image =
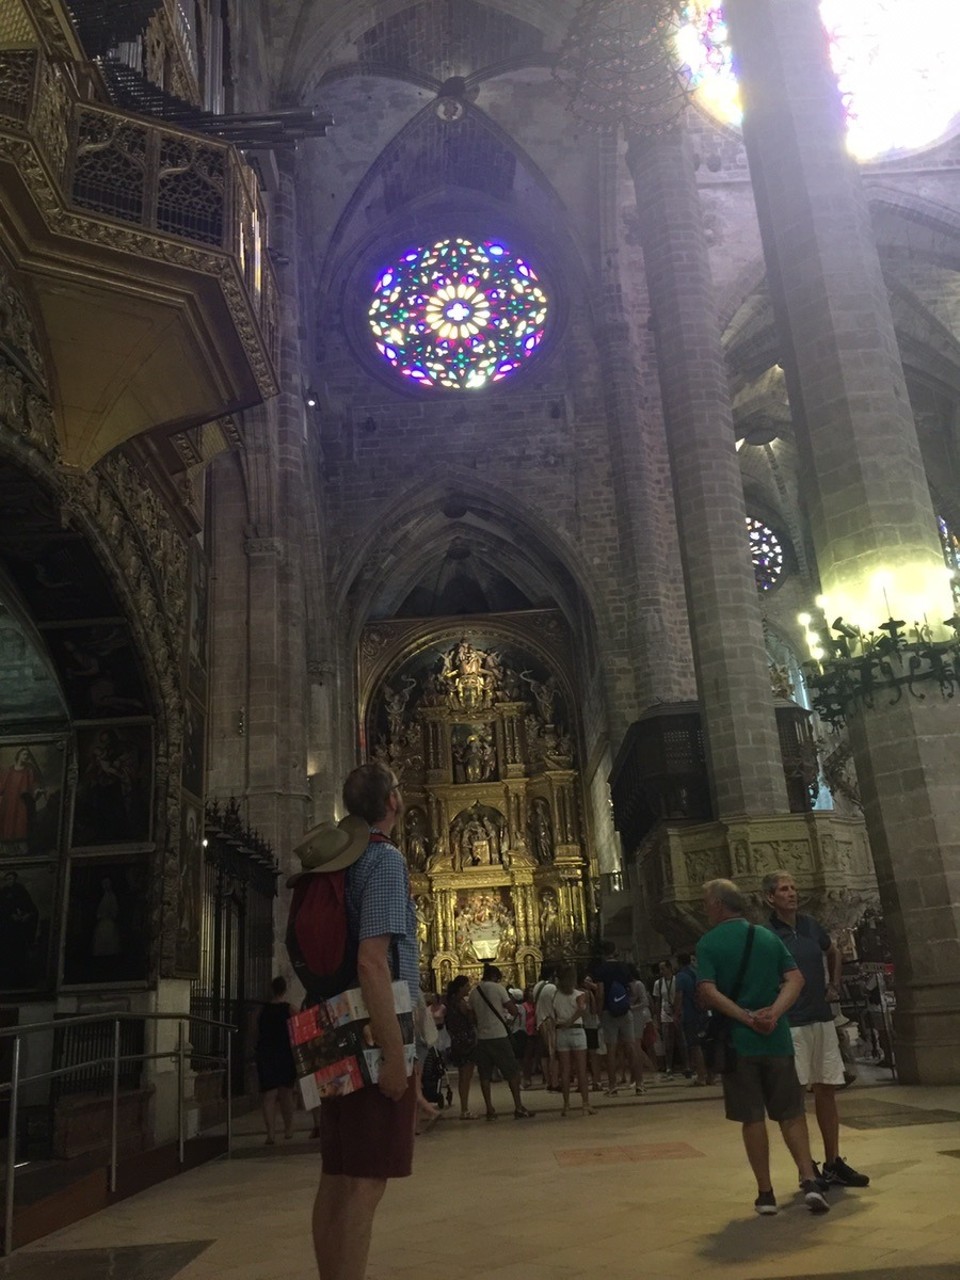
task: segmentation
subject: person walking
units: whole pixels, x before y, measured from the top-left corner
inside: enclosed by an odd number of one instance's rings
[[[659,963],[659,975],[653,987],[654,1011],[663,1049],[664,1074],[667,1079],[672,1078],[676,1043],[676,1029],[674,1008],[676,1000],[676,976],[671,962],[667,960]]]
[[[846,1163],[839,1154],[839,1119],[835,1092],[844,1085],[844,1067],[831,1003],[839,999],[842,957],[826,931],[814,918],[798,912],[799,897],[796,882],[788,872],[776,871],[764,877],[762,889],[772,911],[767,925],[784,944],[796,963],[804,979],[804,988],[787,1014],[794,1046],[796,1069],[801,1085],[812,1089],[817,1120],[824,1146],[824,1160],[821,1177],[828,1183],[848,1187],[866,1187],[871,1179]]]
[[[287,984],[283,976],[276,976],[271,983],[272,999],[263,1005],[258,1016],[255,1057],[266,1135],[266,1145],[274,1145],[277,1110],[278,1106],[284,1123],[284,1137],[289,1140],[294,1137],[293,1121],[295,1106],[296,1071],[288,1031],[288,1022],[294,1011],[286,1000]]]
[[[744,900],[735,883],[719,878],[704,884],[704,908],[710,928],[697,944],[698,988],[703,1004],[728,1021],[728,1034],[724,1041],[727,1059],[722,1078],[726,1118],[741,1124],[744,1146],[758,1186],[754,1209],[761,1215],[776,1214],[778,1207],[771,1180],[766,1114],[779,1124],[782,1136],[799,1170],[803,1198],[812,1213],[826,1213],[830,1208],[812,1162],[802,1089],[794,1064],[793,1042],[785,1015],[803,989],[803,978],[788,950],[772,931],[748,923],[744,916]]]

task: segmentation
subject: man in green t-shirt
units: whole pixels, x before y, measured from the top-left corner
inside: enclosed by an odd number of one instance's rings
[[[810,1211],[824,1214],[829,1208],[811,1158],[803,1092],[795,1070],[793,1042],[785,1015],[803,988],[803,978],[785,945],[769,930],[750,925],[744,917],[744,901],[734,882],[717,879],[704,885],[704,908],[711,928],[697,944],[698,995],[702,1003],[730,1021],[729,1042],[735,1051],[735,1065],[722,1076],[726,1118],[742,1124],[743,1141],[759,1190],[754,1209],[760,1214],[775,1214],[778,1209],[771,1182],[766,1115],[779,1123],[783,1138],[800,1171],[802,1193]]]

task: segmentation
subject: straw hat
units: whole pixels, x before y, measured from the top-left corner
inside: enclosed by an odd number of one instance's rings
[[[359,858],[368,846],[370,838],[370,824],[363,818],[353,815],[347,815],[338,823],[324,822],[311,829],[293,851],[301,862],[302,870],[288,879],[286,887],[292,887],[305,875],[321,872],[333,872],[350,866]]]

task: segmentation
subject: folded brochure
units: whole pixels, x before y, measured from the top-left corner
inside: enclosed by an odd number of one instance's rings
[[[360,988],[352,989],[294,1015],[287,1024],[303,1103],[306,1109],[312,1109],[324,1098],[344,1096],[377,1082],[382,1058],[381,1050],[374,1044],[369,1024],[369,1014]],[[413,1008],[408,985],[402,981],[392,983],[394,1003],[400,1025],[408,1076],[412,1073],[415,1059]]]

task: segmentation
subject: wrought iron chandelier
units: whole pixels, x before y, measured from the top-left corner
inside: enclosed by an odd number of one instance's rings
[[[673,126],[684,111],[690,90],[675,49],[674,38],[679,24],[675,6],[670,0],[585,0],[576,14],[557,57],[553,75],[568,92],[568,107],[579,120],[598,130],[622,125],[626,130],[643,135],[660,134]]]
[[[931,627],[925,621],[907,629],[906,621],[890,618],[868,633],[838,617],[830,626],[808,633],[808,639],[820,639],[816,651],[823,655],[801,664],[815,710],[834,730],[842,727],[850,710],[859,707],[875,708],[877,697],[887,697],[889,706],[901,701],[904,691],[921,702],[926,698],[925,689],[935,685],[944,699],[953,698],[960,686],[960,616],[955,615],[944,622],[954,633],[951,639],[934,641]],[[809,615],[801,615],[801,621],[809,622]]]

